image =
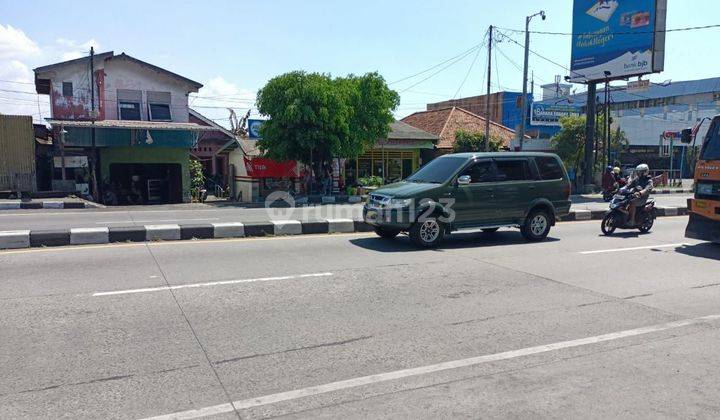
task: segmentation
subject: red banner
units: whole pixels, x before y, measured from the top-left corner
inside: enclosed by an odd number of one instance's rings
[[[244,158],[245,165],[248,176],[254,178],[296,178],[297,176],[296,171],[297,165],[296,161],[289,161],[279,162],[264,158],[256,157],[252,159]]]

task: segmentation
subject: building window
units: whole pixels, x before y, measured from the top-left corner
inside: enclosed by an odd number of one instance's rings
[[[150,120],[159,121],[172,121],[170,110],[170,104],[157,104],[151,103],[148,105],[149,111]]]
[[[119,115],[121,120],[141,120],[140,109],[140,103],[136,102],[129,102],[119,101]]]
[[[68,97],[72,97],[73,95],[73,86],[72,82],[62,82],[62,90],[63,96]]]
[[[120,120],[141,120],[142,118],[141,112],[142,94],[141,90],[137,90],[117,89],[118,111],[118,116]]]
[[[170,121],[172,120],[170,108],[171,100],[170,101],[171,96],[170,92],[162,92],[148,91],[147,94],[148,112],[149,120],[158,121]]]

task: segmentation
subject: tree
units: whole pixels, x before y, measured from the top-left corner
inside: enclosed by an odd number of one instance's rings
[[[399,104],[399,95],[388,88],[383,78],[378,73],[369,73],[363,76],[350,75],[343,78],[332,78],[328,75],[295,71],[273,78],[257,93],[257,105],[260,112],[270,118],[261,128],[261,139],[258,143],[259,148],[269,157],[275,160],[297,160],[308,163],[328,161],[332,157],[355,157],[374,145],[375,141],[387,137],[393,117],[393,112]]]
[[[575,169],[577,171],[583,167],[584,152],[586,135],[585,127],[586,125],[586,116],[568,116],[560,119],[561,129],[551,140],[551,146],[564,162],[567,167]],[[619,152],[626,149],[629,142],[624,132],[618,126],[615,131],[610,133],[610,149]],[[598,118],[595,137],[601,141],[595,143],[602,149],[597,151],[601,153],[604,148],[602,142],[604,138],[603,130],[604,120],[604,116]],[[596,166],[602,164],[601,158],[601,162],[597,162]]]
[[[455,143],[453,147],[455,153],[470,152],[478,152],[485,151],[484,147],[485,145],[485,135],[481,132],[469,132],[462,130],[457,130],[455,134]],[[487,151],[492,152],[496,152],[500,150],[503,144],[502,140],[491,137],[489,142]]]

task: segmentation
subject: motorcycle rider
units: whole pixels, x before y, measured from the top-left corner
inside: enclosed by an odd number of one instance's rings
[[[635,218],[638,207],[645,205],[650,194],[653,188],[653,181],[650,175],[650,167],[646,164],[639,164],[634,171],[633,178],[628,183],[625,188],[629,190],[634,189],[638,189],[638,191],[634,193],[634,199],[630,202],[629,209],[629,223],[635,226],[636,222]]]
[[[604,192],[606,192],[614,190],[614,185],[616,181],[615,177],[613,173],[613,166],[608,166],[605,170],[602,177],[602,187]]]

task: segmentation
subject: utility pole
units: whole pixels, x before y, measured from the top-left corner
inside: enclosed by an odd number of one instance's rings
[[[592,191],[587,191],[593,183],[593,169],[594,164],[593,159],[593,149],[595,137],[596,103],[596,82],[588,81],[587,103],[586,116],[586,136],[584,154],[584,174],[583,183],[587,193]]]
[[[522,88],[521,107],[522,117],[518,132],[519,134],[519,141],[520,151],[522,151],[526,128],[527,110],[527,92],[528,72],[529,62],[530,40],[529,25],[532,18],[539,15],[544,20],[546,19],[546,15],[544,11],[540,11],[540,12],[526,17],[525,34],[525,51],[524,58],[523,79]]]
[[[488,57],[487,82],[485,118],[485,132],[484,151],[487,152],[489,143],[490,135],[490,105],[491,85],[492,57],[492,53],[493,33],[494,27],[491,25],[489,28]]]
[[[94,73],[94,47],[91,45],[90,52],[90,78],[91,108],[91,143],[92,147],[91,154],[91,173],[93,193],[95,201],[100,202],[97,178],[97,155],[96,142],[95,121],[96,117],[95,110],[95,97],[94,92],[95,88]]]
[[[62,124],[60,130],[60,142],[61,164],[61,169],[62,173],[61,177],[62,181],[66,181],[66,174],[65,151],[65,134],[67,133]],[[64,182],[63,187],[64,189]]]

